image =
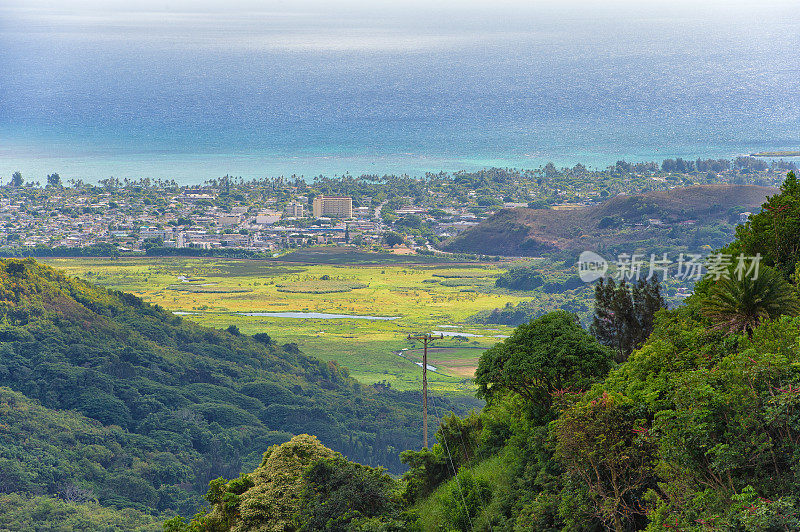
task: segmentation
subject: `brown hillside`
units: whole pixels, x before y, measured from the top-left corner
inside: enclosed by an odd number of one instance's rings
[[[504,209],[478,225],[445,242],[443,246],[446,251],[517,256],[538,256],[564,249],[596,249],[599,243],[618,244],[657,238],[667,230],[687,227],[692,228],[726,221],[740,211],[756,211],[769,195],[776,193],[777,189],[750,185],[702,185],[630,196],[618,196],[597,205],[575,210],[527,209]],[[650,220],[659,220],[654,225]]]

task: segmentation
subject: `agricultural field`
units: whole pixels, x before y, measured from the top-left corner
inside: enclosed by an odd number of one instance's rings
[[[531,299],[531,294],[494,288],[495,279],[506,269],[503,264],[392,264],[388,265],[304,264],[210,258],[123,258],[117,259],[55,258],[44,261],[70,275],[112,288],[130,292],[206,326],[225,328],[234,325],[244,334],[267,333],[279,344],[296,343],[301,350],[324,360],[335,360],[365,385],[383,381],[398,389],[420,389],[422,352],[419,344],[406,340],[407,335],[432,332],[445,335],[429,351],[428,364],[437,370],[428,372],[430,388],[440,393],[473,393],[472,377],[481,352],[512,332],[512,327],[497,325],[476,325],[467,319],[479,312]]]

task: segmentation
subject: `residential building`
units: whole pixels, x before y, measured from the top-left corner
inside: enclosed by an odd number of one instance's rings
[[[277,211],[267,210],[259,213],[256,217],[256,224],[263,225],[271,225],[275,223],[281,219],[282,213]]]
[[[353,214],[358,217],[364,218],[368,218],[372,215],[373,211],[370,207],[366,207],[362,206],[363,207],[357,207],[353,209]]]
[[[305,215],[304,208],[304,204],[299,202],[290,202],[286,204],[285,212],[287,217],[301,218]]]
[[[352,198],[343,196],[321,196],[314,197],[313,206],[313,213],[316,218],[324,216],[329,216],[342,219],[347,219],[352,218]]]
[[[236,214],[233,213],[229,214],[223,214],[218,217],[218,223],[222,226],[234,226],[240,224],[242,220],[242,214]]]

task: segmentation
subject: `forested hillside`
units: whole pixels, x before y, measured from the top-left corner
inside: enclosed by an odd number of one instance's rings
[[[736,231],[736,238],[720,251],[730,257],[730,266],[702,279],[684,305],[666,310],[657,280],[639,285],[597,283],[594,323],[588,332],[575,315],[561,309],[529,321],[482,355],[474,380],[487,407],[464,418],[449,414],[436,431],[434,447],[422,450],[416,434],[418,395],[359,385],[341,368],[302,355],[292,346],[275,347],[267,335],[243,336],[233,327],[223,332],[200,327],[127,294],[97,288],[29,260],[0,261],[0,361],[0,471],[4,495],[0,496],[0,524],[14,529],[44,520],[50,529],[64,530],[84,517],[104,528],[151,530],[159,517],[168,531],[283,530],[462,530],[589,530],[783,531],[800,529],[800,242],[800,182],[790,173],[780,191]],[[369,466],[382,463],[399,472],[401,462],[409,468],[399,480]],[[758,270],[739,270],[738,256],[760,258]]]
[[[190,532],[240,530],[297,531],[338,530],[398,532],[416,528],[416,520],[410,513],[405,512],[397,491],[398,482],[379,468],[373,468],[348,461],[339,454],[324,446],[313,436],[301,435],[284,444],[272,446],[264,454],[261,464],[253,472],[228,481],[218,479],[210,483],[206,498],[210,504],[210,509],[198,513],[190,522],[178,515],[165,523],[165,532]]]
[[[293,434],[314,433],[326,445],[363,464],[382,465],[395,472],[403,471],[398,452],[420,446],[419,393],[399,393],[381,386],[364,387],[348,376],[346,369],[300,354],[294,345],[275,346],[267,335],[243,336],[234,328],[224,331],[203,328],[128,294],[106,290],[63,275],[32,260],[0,260],[0,488],[6,493],[48,496],[72,503],[98,503],[104,507],[192,515],[202,503],[208,481],[221,476],[231,478],[256,467],[268,446],[289,440]]]
[[[696,250],[702,246],[721,247],[733,237],[733,228],[739,221],[739,213],[757,210],[768,194],[774,193],[775,189],[751,185],[701,185],[634,195],[620,195],[596,205],[572,210],[536,209],[504,209],[486,220],[443,243],[443,247],[446,251],[519,256],[541,256],[564,250],[615,250],[623,248],[629,253],[635,250],[630,246],[645,247],[651,252],[685,249]]]
[[[624,316],[638,312],[617,303],[629,286],[598,287],[598,302],[611,303],[616,311],[598,313],[592,331],[605,330],[595,339],[564,311],[548,314],[518,328],[512,336],[483,354],[475,378],[488,404],[479,415],[448,419],[437,432],[437,444],[429,451],[404,453],[411,470],[405,477],[405,501],[418,513],[423,530],[583,530],[784,531],[800,529],[800,332],[800,183],[791,173],[782,187],[747,223],[738,227],[736,239],[721,251],[734,258],[726,272],[704,277],[684,306],[656,312],[651,334],[632,351],[619,347],[637,325]],[[737,274],[738,254],[762,257],[758,273]]]

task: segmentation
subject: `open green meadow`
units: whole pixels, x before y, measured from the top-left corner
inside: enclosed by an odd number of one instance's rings
[[[206,326],[224,329],[234,324],[244,334],[267,333],[279,344],[296,343],[304,352],[325,360],[334,360],[346,367],[355,378],[366,384],[385,381],[396,389],[420,389],[422,352],[419,345],[405,339],[409,333],[442,332],[446,338],[435,342],[427,362],[437,370],[429,372],[430,388],[441,393],[473,393],[471,378],[481,353],[511,331],[511,327],[473,325],[465,321],[476,312],[530,299],[530,294],[510,292],[493,288],[495,278],[502,273],[501,265],[468,263],[371,265],[367,264],[303,264],[269,261],[208,258],[92,258],[46,259],[47,263],[72,275],[112,288],[133,293]],[[326,318],[312,314],[307,317],[287,317],[248,315],[253,313],[320,313],[393,319]]]

